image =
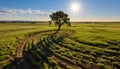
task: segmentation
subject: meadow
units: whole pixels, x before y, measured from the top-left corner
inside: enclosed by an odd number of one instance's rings
[[[48,23],[38,23],[34,24],[28,23],[15,23],[17,24],[12,23],[9,23],[5,24],[0,24],[0,68],[4,68],[13,69],[17,67],[19,67],[22,69],[30,67],[32,69],[50,69],[48,68],[55,69],[119,69],[120,67],[120,24],[118,23],[101,23],[97,24],[91,23],[92,24],[78,23],[72,23],[72,26],[70,27],[63,26],[61,30],[55,34],[54,32],[55,32],[57,27],[53,25],[48,25]],[[26,66],[23,62],[23,65],[19,64],[19,65],[12,64],[15,60],[17,47],[24,38],[30,38],[25,44],[23,52],[24,56],[24,60],[27,64]]]

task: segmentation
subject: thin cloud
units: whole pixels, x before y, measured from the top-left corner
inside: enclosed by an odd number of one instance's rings
[[[53,12],[49,11],[38,10],[26,9],[27,10],[21,9],[2,9],[1,11],[0,9],[0,13],[11,14],[27,14],[40,15],[49,15]]]

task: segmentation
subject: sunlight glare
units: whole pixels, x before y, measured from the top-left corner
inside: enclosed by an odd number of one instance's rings
[[[80,4],[76,2],[72,2],[74,3],[71,3],[70,8],[70,10],[74,13],[79,12],[82,8]]]

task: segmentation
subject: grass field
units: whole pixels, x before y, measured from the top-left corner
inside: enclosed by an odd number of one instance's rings
[[[38,24],[31,24],[27,23],[23,24],[21,23],[15,24],[11,24],[7,23],[9,24],[0,24],[0,68],[3,68],[7,66],[9,68],[15,68],[15,65],[10,65],[14,60],[16,53],[16,49],[19,44],[24,38],[29,37],[27,38],[31,37],[35,33],[39,33],[34,36],[27,41],[25,46],[24,51],[27,55],[26,57],[25,55],[25,60],[31,68],[38,69],[50,69],[48,68],[57,69],[81,69],[79,68],[86,69],[119,69],[120,67],[120,24],[118,23],[114,23],[108,24],[110,23],[92,24],[86,24],[72,23],[72,25],[71,27],[67,27],[65,26],[61,28],[63,29],[56,34],[52,34],[55,32],[56,27],[52,25],[50,26],[47,24],[42,23]],[[39,32],[42,31],[44,32]]]

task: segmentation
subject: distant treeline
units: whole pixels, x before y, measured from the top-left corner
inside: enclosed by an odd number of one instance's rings
[[[76,23],[81,23],[85,24],[83,23],[88,24],[96,24],[107,23],[120,23],[120,22],[73,22]]]
[[[0,21],[0,23],[47,23],[47,21]]]
[[[34,23],[32,24],[37,23],[48,23],[48,21],[0,21],[0,23]],[[120,22],[71,22],[74,23],[80,23],[91,24],[91,23],[94,24],[107,23],[120,23]]]

